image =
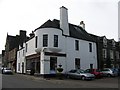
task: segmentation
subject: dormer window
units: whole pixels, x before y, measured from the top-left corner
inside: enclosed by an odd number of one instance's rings
[[[115,42],[116,41],[112,40],[112,46],[115,47]]]
[[[103,43],[104,47],[107,47],[107,40],[105,36],[103,39]]]

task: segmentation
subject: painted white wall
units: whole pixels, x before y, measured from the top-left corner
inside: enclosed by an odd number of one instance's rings
[[[42,48],[43,46],[43,36],[44,34],[48,34],[48,47],[46,48],[62,49],[60,50],[64,51],[63,46],[62,39],[63,41],[62,30],[54,28],[42,28],[35,31],[35,36],[38,36],[38,47],[36,48],[39,52]],[[54,47],[54,35],[58,35],[58,47]]]
[[[57,56],[46,56],[42,53],[44,52],[41,52],[41,62],[40,60],[41,64],[41,74],[50,74],[51,73],[50,70],[50,57],[55,57]],[[62,73],[65,73],[66,72],[66,68],[65,57],[57,57],[57,68],[58,68],[61,63],[63,69],[64,69]],[[43,57],[42,58],[42,56],[43,56]]]
[[[66,45],[67,49],[66,47],[67,57],[67,66],[70,67],[66,69],[68,70],[73,69],[75,69],[75,58],[80,58],[80,63],[81,69],[85,69],[90,68],[90,64],[93,64],[93,67],[96,68],[97,68],[97,59],[96,48],[96,44],[92,42],[89,41],[79,40],[79,46],[79,51],[76,51],[75,48],[75,40],[78,40],[78,39],[68,37],[67,42],[67,47]],[[93,45],[92,50],[93,48],[92,52],[89,52],[89,43],[92,43],[92,47]]]
[[[67,65],[65,57],[57,57],[57,68],[59,68],[59,65],[62,65],[63,70],[62,73],[65,73],[67,71],[66,67],[67,69]]]
[[[20,45],[19,47],[19,51],[17,51],[17,73],[22,73],[22,61],[24,63],[24,67],[23,65],[24,69],[24,73],[26,73],[26,65],[25,52],[25,44],[24,42],[22,50]],[[20,62],[20,71],[18,70],[19,66],[18,65]],[[24,55],[23,53],[24,51]]]
[[[58,35],[58,48],[62,50],[59,52],[64,53],[68,54],[67,55],[67,57],[58,57],[57,64],[57,65],[61,63],[63,65],[64,71],[62,72],[66,72],[72,69],[75,69],[75,58],[80,58],[80,63],[81,69],[85,69],[90,68],[90,64],[93,64],[93,68],[97,68],[97,60],[96,47],[96,43],[88,41],[78,39],[70,37],[66,37],[62,35],[62,31],[58,29],[52,28],[44,28],[40,29],[36,31],[35,32],[35,36],[38,36],[38,48],[36,48],[40,50],[42,48],[43,42],[43,34],[48,34],[48,48],[54,48],[53,45],[54,35]],[[76,51],[75,48],[75,40],[79,40],[79,51]],[[92,52],[89,52],[89,43],[92,43]],[[49,65],[49,62],[46,62],[48,63],[44,65],[48,65],[47,64]],[[49,71],[48,68],[46,71],[50,72]]]
[[[50,74],[50,61],[49,57],[44,55],[44,52],[41,52],[40,63],[41,64],[40,67],[41,65],[40,70],[40,74]]]
[[[43,34],[48,34],[48,48],[47,46],[48,50],[50,48],[54,48],[62,50],[60,52],[60,53],[64,53],[67,54],[67,57],[57,57],[57,68],[59,64],[61,64],[64,70],[63,72],[65,73],[66,72],[72,69],[75,69],[75,58],[80,58],[80,63],[81,69],[85,69],[90,68],[90,64],[93,64],[93,68],[97,68],[97,60],[96,47],[96,43],[88,41],[78,39],[70,37],[66,37],[62,35],[62,30],[61,30],[54,28],[42,28],[40,29],[35,31],[35,36],[38,36],[38,44],[37,46],[39,47],[35,48],[35,38],[33,38],[26,42],[28,44],[27,51],[25,55],[26,56],[31,55],[36,53],[36,49],[40,52],[41,52],[43,43]],[[40,61],[41,59],[40,64],[40,73],[43,74],[49,74],[50,72],[50,56],[48,56],[42,55],[43,53],[41,55]],[[17,66],[18,64],[19,63],[26,62],[23,56],[18,57],[19,56],[19,52],[18,51],[17,59]],[[54,35],[58,35],[58,47],[53,47],[54,37]],[[79,40],[79,51],[76,51],[75,48],[75,40]],[[92,52],[89,52],[89,43],[92,43]],[[18,50],[20,51],[21,54],[22,52],[22,50]],[[18,70],[17,72],[19,72]]]
[[[33,55],[31,54],[36,54],[35,49],[35,37],[26,42],[27,44],[27,49],[26,56]],[[25,48],[26,48],[26,47],[25,46]]]

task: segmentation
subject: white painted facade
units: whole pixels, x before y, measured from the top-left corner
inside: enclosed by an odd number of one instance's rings
[[[23,48],[21,46],[19,46],[19,51],[17,51],[17,65],[16,66],[17,66],[17,73],[25,73],[26,72],[26,59],[25,59],[25,55],[26,53],[25,53],[25,43],[23,44]],[[24,63],[24,65],[21,64]],[[23,70],[24,69],[24,70]],[[22,70],[23,70],[23,71]]]
[[[34,30],[35,37],[24,43],[23,47],[25,48],[19,50],[17,53],[17,71],[18,73],[22,73],[22,67],[19,68],[21,69],[19,70],[18,71],[19,66],[18,65],[20,62],[20,66],[22,65],[22,62],[24,62],[24,72],[26,72],[26,61],[25,57],[31,55],[39,53],[40,55],[40,60],[39,58],[40,64],[40,74],[49,74],[51,73],[50,68],[50,57],[57,57],[57,66],[58,68],[61,63],[63,70],[62,74],[63,73],[65,73],[72,69],[75,69],[75,58],[79,58],[80,60],[80,67],[81,69],[85,69],[90,68],[90,64],[93,64],[93,68],[97,68],[97,56],[96,43],[94,42],[84,40],[71,37],[69,37],[69,31],[65,31],[67,30],[69,30],[68,26],[67,28],[64,32],[64,30],[59,29],[55,28],[41,28],[35,31]],[[48,45],[47,47],[43,47],[43,35],[46,34],[48,35]],[[66,54],[66,56],[57,56],[45,55],[45,52],[58,53]],[[54,35],[58,35],[58,47],[54,47]],[[79,49],[77,52],[75,49],[75,40],[78,40],[79,42]],[[93,44],[92,45],[92,52],[89,52],[89,43]],[[35,38],[37,35],[37,48],[35,48]],[[25,56],[22,56],[23,50],[25,50]],[[65,11],[65,7],[64,9],[63,12],[68,13]],[[66,34],[68,36],[66,36],[62,34]],[[26,53],[26,48],[27,48],[27,52]],[[26,46],[27,43],[27,47]],[[20,56],[19,54],[20,52]],[[63,20],[64,22],[64,19]],[[65,28],[65,25],[64,26]]]
[[[25,50],[26,47],[18,51],[17,58],[18,56],[17,61],[18,64],[19,62],[21,66],[23,61],[25,64],[26,60],[25,62],[25,57],[26,56],[33,55],[31,54],[36,54],[36,52],[40,52],[41,53],[40,56],[41,56],[40,61],[40,67],[41,65],[40,70],[41,74],[49,74],[50,72],[50,56],[45,56],[43,52],[47,51],[54,52],[64,53],[68,55],[65,57],[57,57],[57,67],[60,63],[64,69],[63,73],[64,72],[66,72],[70,70],[71,69],[75,69],[75,58],[80,58],[80,65],[81,69],[85,69],[90,68],[90,64],[93,64],[93,67],[96,68],[97,68],[97,58],[96,47],[96,43],[88,41],[76,39],[76,38],[62,36],[62,30],[57,29],[53,28],[44,28],[39,30],[38,29],[35,33],[35,36],[38,36],[38,48],[35,48],[35,37],[27,42],[26,41],[27,45],[27,52],[25,52],[25,56],[22,56],[24,55],[23,54],[23,49]],[[43,43],[43,37],[41,37],[45,34],[48,34],[48,47],[42,47]],[[58,35],[58,47],[53,47],[53,43],[54,37],[52,36],[57,35]],[[75,40],[79,40],[79,51],[76,51],[75,48]],[[89,52],[89,43],[92,43],[92,52]],[[22,72],[21,70],[17,72]],[[20,53],[20,58],[19,55],[19,51]],[[24,69],[26,67],[25,65]],[[25,44],[24,45],[25,47]],[[22,67],[21,68],[22,70]]]

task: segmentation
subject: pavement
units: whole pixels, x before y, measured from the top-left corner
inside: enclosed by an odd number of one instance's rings
[[[22,76],[27,78],[30,79],[43,80],[63,80],[68,78],[62,78],[60,79],[59,77],[55,77],[45,78],[41,76],[30,75],[26,74],[23,74],[13,73],[18,76]]]

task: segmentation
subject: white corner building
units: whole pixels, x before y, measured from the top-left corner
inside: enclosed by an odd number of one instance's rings
[[[22,45],[19,46],[19,50],[17,52],[17,73],[29,73],[30,70],[34,72],[34,74],[47,75],[56,74],[57,72],[57,68],[60,66],[58,65],[62,65],[63,70],[62,73],[64,74],[70,70],[73,69],[87,69],[91,67],[96,68],[97,68],[97,55],[96,44],[92,38],[85,30],[85,25],[83,22],[79,25],[75,25],[68,23],[68,11],[66,7],[62,6],[60,9],[60,20],[57,20],[55,19],[51,21],[51,20],[46,21],[45,23],[33,31],[29,40],[28,40]]]

